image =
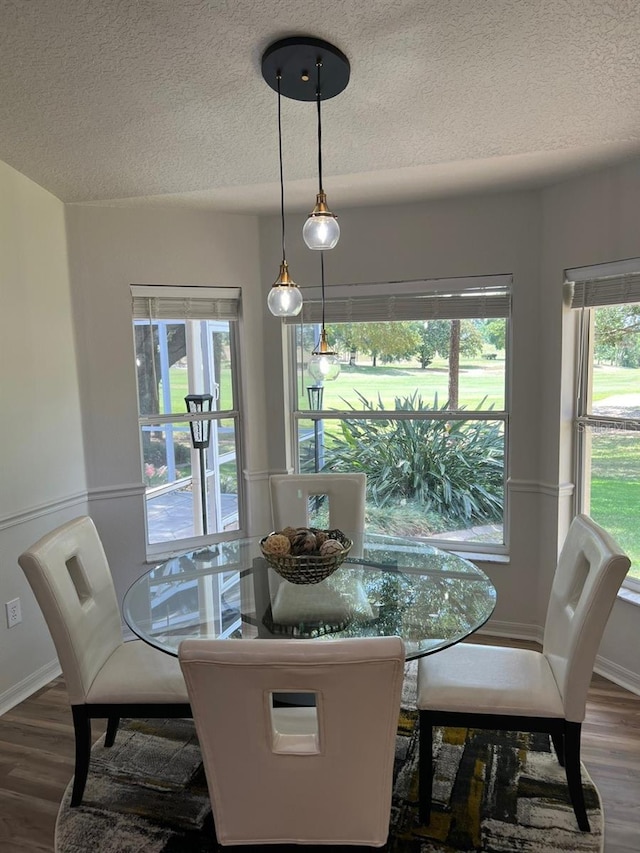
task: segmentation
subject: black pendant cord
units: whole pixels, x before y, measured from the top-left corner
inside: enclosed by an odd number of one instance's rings
[[[324,263],[324,251],[320,251],[321,269],[321,295],[322,327],[323,332],[325,328],[325,286]]]
[[[318,165],[319,187],[319,192],[323,193],[322,164],[322,137],[321,114],[321,72],[322,62],[319,58],[316,64],[317,72],[317,87],[316,91],[317,107],[317,120],[318,130],[317,134],[318,138]]]
[[[279,153],[280,187],[281,217],[282,253],[282,260],[284,264],[286,259],[285,250],[285,227],[284,204],[284,188],[283,165],[282,138],[281,103],[281,76],[278,72],[277,79],[278,107],[278,131]]]

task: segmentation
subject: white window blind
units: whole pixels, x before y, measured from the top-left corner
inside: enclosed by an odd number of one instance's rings
[[[237,320],[240,313],[240,288],[223,288],[131,285],[133,319],[182,320],[201,320],[208,319]]]
[[[416,320],[492,318],[510,317],[512,277],[505,275],[452,280],[448,279],[352,285],[330,286],[326,288],[325,307],[325,320],[327,324],[341,322],[378,322]],[[301,316],[284,320],[289,323],[319,323],[322,316],[322,308],[320,288],[304,288],[304,301]]]
[[[566,270],[565,277],[565,302],[573,309],[633,303],[640,303],[640,259],[634,259],[623,262]]]

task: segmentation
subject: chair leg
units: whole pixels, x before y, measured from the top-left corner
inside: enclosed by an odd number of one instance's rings
[[[580,748],[581,724],[567,721],[565,725],[564,743],[565,751],[565,769],[570,796],[580,831],[590,832],[590,827],[585,805],[581,776],[580,761]]]
[[[75,767],[74,780],[70,806],[75,807],[81,804],[88,774],[91,745],[91,721],[88,713],[82,705],[73,705],[72,711],[75,735]]]
[[[109,747],[113,746],[118,729],[120,720],[120,717],[113,716],[108,718],[107,728],[105,738],[105,747]]]
[[[553,744],[560,766],[563,767],[565,766],[564,741],[564,735],[558,731],[551,733],[551,737]]]
[[[421,711],[419,716],[419,819],[421,824],[426,826],[430,824],[433,778],[433,759],[432,755],[433,743],[433,732],[431,719],[429,713]]]

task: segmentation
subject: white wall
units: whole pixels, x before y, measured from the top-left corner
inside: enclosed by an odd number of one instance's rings
[[[251,495],[249,530],[258,534],[269,527],[267,475],[286,468],[281,324],[266,309],[266,294],[278,271],[280,239],[278,217],[255,218],[176,209],[125,209],[71,206],[67,208],[68,273],[63,208],[57,199],[0,163],[0,276],[3,310],[0,314],[2,404],[0,443],[3,476],[0,497],[0,603],[20,595],[26,622],[8,631],[0,614],[0,703],[39,683],[55,656],[47,632],[15,561],[19,552],[47,530],[87,509],[84,488],[89,488],[89,509],[103,537],[120,597],[130,582],[144,570],[143,497],[139,458],[134,361],[129,284],[241,285],[243,292],[243,389],[248,443],[243,475]],[[504,273],[514,273],[512,406],[509,508],[511,522],[510,565],[483,564],[500,592],[493,627],[510,633],[539,636],[557,549],[571,511],[570,454],[570,379],[561,380],[561,357],[572,358],[571,324],[561,306],[562,269],[640,255],[640,239],[634,215],[640,199],[640,163],[566,183],[544,192],[487,195],[386,208],[339,210],[343,236],[338,248],[326,258],[327,281],[339,283]],[[640,686],[640,664],[633,638],[638,636],[640,608],[618,601],[601,652],[610,673]],[[288,216],[288,257],[292,274],[301,286],[319,282],[319,259],[303,246],[300,233],[304,216]]]
[[[69,205],[66,210],[75,323],[77,329],[80,385],[84,424],[90,511],[102,536],[120,600],[131,582],[145,570],[143,494],[137,419],[137,403],[130,284],[165,284],[242,287],[243,337],[247,345],[242,354],[246,449],[245,476],[248,483],[265,478],[266,444],[263,430],[246,427],[264,422],[264,388],[262,378],[262,296],[258,291],[258,226],[256,217],[223,215],[180,209],[124,209]],[[261,508],[254,502],[250,508],[252,519]]]
[[[638,225],[638,210],[640,206],[640,160],[561,184],[542,193],[543,231],[543,249],[540,286],[541,304],[541,331],[547,344],[542,353],[542,401],[540,431],[546,438],[542,448],[541,461],[542,477],[550,479],[559,476],[561,483],[570,481],[572,459],[573,375],[567,370],[561,376],[558,366],[562,357],[566,366],[572,364],[575,350],[575,314],[562,306],[562,288],[565,269],[613,261],[640,256],[640,229]],[[622,683],[630,680],[640,688],[640,654],[638,650],[640,631],[640,607],[618,598],[611,615],[600,650],[600,656],[615,667],[609,672]],[[571,496],[567,491],[558,508],[551,505],[544,508],[543,553],[540,598],[545,601],[551,584],[550,559],[558,539],[562,540],[571,513]]]
[[[86,488],[81,416],[72,319],[63,206],[59,200],[0,161],[0,386],[1,390],[0,425],[0,606],[0,712],[48,681],[58,670],[56,655],[42,616],[16,560],[19,554],[50,529],[86,511]],[[17,597],[21,598],[23,622],[8,630],[3,603]]]
[[[539,308],[538,285],[540,245],[540,208],[538,193],[484,195],[429,203],[339,211],[342,237],[337,247],[325,256],[326,283],[357,283],[507,273],[514,275],[513,316],[513,389],[509,505],[511,517],[511,564],[483,564],[499,589],[494,624],[506,631],[516,624],[520,632],[536,635],[541,616],[537,601],[540,492],[546,486],[540,481],[538,453],[539,439],[538,423],[540,391],[538,364],[542,342],[537,331]],[[305,248],[300,234],[305,215],[287,217],[287,255],[292,276],[300,286],[319,284],[319,257]],[[261,255],[263,270],[277,271],[279,243],[279,222],[274,216],[261,222]],[[276,376],[281,352],[280,322],[265,314],[266,373]],[[271,432],[269,450],[273,467],[283,469],[286,463],[280,442],[284,421]]]
[[[509,463],[510,564],[504,565],[478,562],[489,574],[498,588],[498,606],[488,628],[499,633],[540,638],[558,552],[572,514],[573,493],[571,444],[572,376],[560,369],[574,363],[572,324],[562,304],[563,269],[640,255],[640,233],[635,212],[640,203],[640,162],[565,183],[544,192],[496,194],[419,204],[339,211],[342,235],[339,245],[325,257],[326,283],[347,283],[503,273],[513,273],[511,457]],[[640,656],[633,641],[640,629],[640,606],[617,600],[600,650],[598,669],[623,684],[640,691]],[[319,284],[319,260],[305,248],[300,236],[304,215],[287,217],[288,257],[291,273],[300,286]],[[277,269],[279,223],[275,217],[261,221],[261,255],[264,269]],[[281,357],[281,339],[278,322],[266,314],[267,372],[273,375]],[[272,432],[269,452],[273,467],[286,468],[280,437],[284,423]]]

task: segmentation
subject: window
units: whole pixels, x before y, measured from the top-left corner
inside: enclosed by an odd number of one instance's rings
[[[576,510],[590,515],[614,536],[633,562],[625,585],[640,591],[640,259],[567,271],[566,293],[569,305],[579,312],[579,342],[578,347],[576,441]]]
[[[237,531],[242,528],[240,421],[238,386],[237,332],[240,294],[239,289],[132,286],[133,316],[143,477],[146,485],[146,517],[148,552],[157,554],[193,543],[222,538],[225,531]],[[187,412],[186,395],[211,396],[211,412]]]
[[[341,372],[337,379],[320,386],[308,375],[308,360],[318,339],[322,310],[318,289],[306,288],[302,316],[290,321],[295,353],[292,372],[295,457],[299,471],[364,471],[367,475],[367,531],[403,534],[456,545],[456,549],[491,552],[504,551],[505,535],[504,504],[508,431],[508,351],[511,280],[510,275],[463,279],[329,287],[325,307],[325,321],[330,344],[340,354]],[[325,523],[323,502],[316,500],[311,510],[317,524]]]

